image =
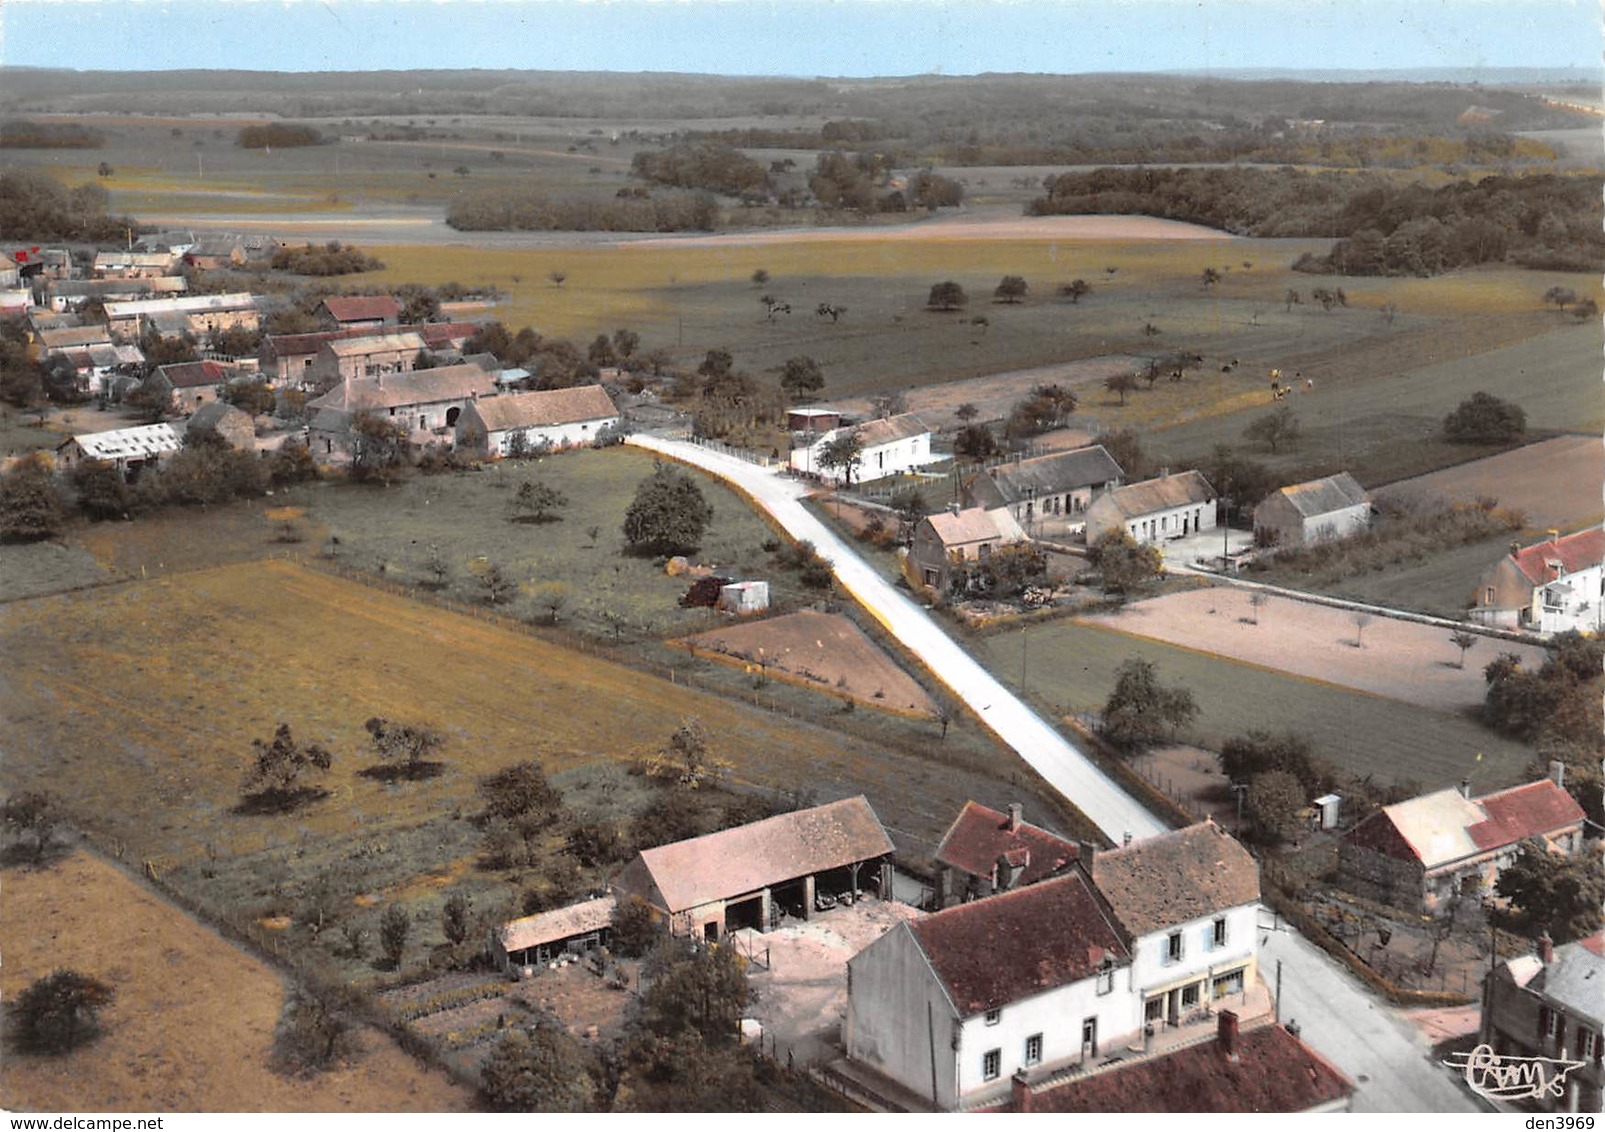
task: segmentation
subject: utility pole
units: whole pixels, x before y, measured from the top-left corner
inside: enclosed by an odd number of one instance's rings
[[[1234,783],[1229,786],[1236,798],[1236,823],[1235,836],[1241,839],[1242,831],[1242,812],[1244,795],[1249,786],[1245,783]]]
[[[1281,1020],[1282,990],[1282,971],[1283,961],[1278,958],[1276,969],[1276,981],[1274,1011],[1274,1021],[1279,1024]]]

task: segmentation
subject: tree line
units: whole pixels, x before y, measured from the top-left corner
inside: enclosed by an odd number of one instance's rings
[[[283,148],[314,146],[322,144],[329,140],[319,131],[311,126],[289,123],[270,123],[261,125],[246,126],[240,129],[235,142],[240,148],[265,149],[276,146]]]
[[[47,123],[13,118],[0,124],[0,148],[99,148],[105,144],[105,135],[77,123]]]
[[[447,208],[446,224],[461,231],[548,231],[552,230],[643,232],[711,231],[716,227],[719,213],[717,202],[710,193],[681,191],[653,194],[643,198],[627,194],[609,199],[572,197],[560,198],[532,190],[496,189],[472,193],[453,201]]]
[[[1259,237],[1335,237],[1339,240],[1327,256],[1306,256],[1295,266],[1302,270],[1346,274],[1431,274],[1458,267],[1506,260],[1533,267],[1597,270],[1605,266],[1605,235],[1601,231],[1602,210],[1596,183],[1587,178],[1551,175],[1460,181],[1438,189],[1393,183],[1375,174],[1308,173],[1292,169],[1108,169],[1046,177],[1045,194],[1027,204],[1028,215],[1143,214],[1201,224],[1240,235]]]

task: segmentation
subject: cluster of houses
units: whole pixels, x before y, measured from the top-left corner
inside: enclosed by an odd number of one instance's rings
[[[957,816],[937,851],[936,911],[903,919],[845,963],[846,1009],[835,1075],[888,1108],[931,1110],[1072,1112],[1130,1110],[1325,1111],[1347,1108],[1354,1084],[1273,1019],[1272,1000],[1258,973],[1259,868],[1249,852],[1211,821],[1105,851],[1025,822],[1019,805],[1003,813],[972,802]],[[507,971],[527,973],[564,955],[605,946],[620,902],[639,901],[674,934],[717,943],[736,930],[763,932],[842,902],[892,898],[892,842],[865,798],[859,796],[640,852],[623,870],[607,895],[505,924],[491,935],[492,952]]]
[[[261,310],[252,294],[163,295],[125,298],[120,288],[176,279],[180,292],[185,277],[163,274],[179,265],[248,264],[258,253],[256,244],[236,241],[214,248],[204,244],[164,246],[158,251],[99,254],[93,280],[71,279],[72,257],[29,253],[28,317],[41,358],[64,357],[74,366],[82,394],[118,401],[134,390],[183,419],[205,414],[202,425],[247,448],[255,443],[248,416],[217,407],[232,384],[258,382],[307,397],[305,441],[315,457],[332,463],[351,458],[361,441],[353,425],[361,414],[377,415],[400,427],[412,444],[462,449],[484,458],[590,444],[620,429],[622,415],[601,385],[545,391],[518,391],[531,375],[526,370],[506,370],[492,354],[465,355],[464,348],[479,327],[466,321],[401,325],[402,305],[391,295],[330,296],[314,311],[320,331],[263,337],[255,357],[226,357],[212,352],[198,360],[149,368],[136,342],[147,331],[201,341],[233,329],[260,330]],[[68,466],[81,459],[110,459],[130,478],[181,448],[184,424],[157,424],[72,436],[58,448],[58,461]],[[72,283],[106,284],[95,293],[102,300],[105,320],[89,322],[56,309],[83,304],[60,290]]]

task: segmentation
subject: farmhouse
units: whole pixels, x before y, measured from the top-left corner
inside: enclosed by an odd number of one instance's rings
[[[1037,1085],[1024,1075],[1015,1076],[1007,1104],[993,1111],[1044,1113],[1127,1113],[1131,1112],[1220,1113],[1289,1113],[1350,1111],[1355,1085],[1340,1071],[1278,1023],[1242,1030],[1236,1012],[1219,1012],[1215,1040],[1192,1044],[1169,1053],[1130,1063],[1122,1063],[1088,1075],[1065,1076]]]
[[[478,398],[494,395],[495,381],[476,366],[462,364],[362,378],[348,378],[326,394],[307,403],[313,414],[311,429],[315,440],[322,439],[325,454],[332,453],[336,445],[343,449],[348,445],[350,425],[356,414],[366,412],[397,420],[409,430],[413,442],[450,441],[463,410]]]
[[[203,404],[218,400],[223,390],[238,371],[211,359],[160,366],[141,386],[150,396],[165,396],[176,411],[187,414],[193,412]]]
[[[283,246],[269,235],[240,235],[206,236],[195,242],[182,254],[185,263],[200,270],[228,269],[268,260]]]
[[[1035,523],[1081,515],[1096,497],[1119,485],[1124,472],[1101,444],[1084,448],[1005,463],[973,475],[964,486],[965,503],[992,512],[1004,511],[1029,532]]]
[[[1605,1043],[1605,935],[1597,932],[1581,940],[1555,948],[1546,934],[1540,938],[1537,953],[1503,960],[1485,977],[1480,1039],[1501,1056],[1571,1060],[1583,1063],[1566,1075],[1563,1095],[1538,1098],[1543,1107],[1572,1113],[1600,1111]]]
[[[923,518],[916,526],[908,558],[909,566],[920,583],[940,594],[948,592],[952,568],[959,563],[986,559],[999,547],[1023,541],[1024,533],[1007,510],[989,512],[976,507],[956,512],[944,511]]]
[[[1061,874],[1072,867],[1080,856],[1079,845],[1023,820],[1023,807],[1018,803],[1009,804],[1007,815],[969,800],[944,835],[935,853],[936,870],[935,887],[938,907],[946,907],[1028,885]]]
[[[58,445],[56,452],[58,466],[67,470],[87,460],[105,461],[117,467],[129,482],[133,482],[144,468],[182,449],[182,439],[179,430],[173,424],[157,424],[72,436]]]
[[[544,447],[559,448],[590,444],[604,429],[618,428],[622,418],[610,397],[600,384],[553,390],[504,394],[468,404],[455,423],[457,445],[486,455],[505,456],[522,445],[525,451]],[[487,375],[493,388],[496,378]]]
[[[186,281],[180,277],[129,277],[98,280],[64,280],[52,282],[44,296],[45,305],[58,312],[76,311],[92,298],[104,302],[139,300],[182,294],[187,288]]]
[[[459,322],[425,323],[413,325],[409,328],[421,336],[426,346],[430,351],[438,353],[462,349],[465,345],[480,329],[475,323]]]
[[[801,447],[793,448],[790,454],[790,466],[797,471],[822,475],[833,482],[874,480],[913,471],[943,459],[931,453],[931,430],[915,414],[902,414],[853,426],[843,426],[819,435]],[[857,437],[860,447],[860,457],[850,469],[823,467],[819,458],[828,444],[849,433]]]
[[[1342,538],[1367,529],[1370,517],[1370,503],[1364,489],[1347,471],[1321,479],[1283,487],[1266,498],[1254,509],[1254,529],[1257,544],[1285,547],[1300,547]]]
[[[137,375],[143,373],[145,358],[138,346],[97,344],[81,348],[55,349],[48,352],[47,358],[65,358],[72,366],[77,378],[77,387],[80,392],[93,396],[107,393],[115,376],[121,375],[130,381],[137,380]]]
[[[136,337],[148,326],[166,334],[177,329],[198,337],[214,332],[236,328],[257,329],[261,320],[252,295],[246,293],[187,296],[105,303],[109,329],[115,334]]]
[[[509,974],[548,963],[566,954],[583,954],[607,945],[610,939],[612,917],[618,901],[610,894],[573,905],[510,921],[491,932],[490,943],[491,956],[499,968]]]
[[[1079,869],[1069,874],[983,900],[952,907],[925,918],[901,922],[848,961],[848,1005],[842,1036],[848,1061],[886,1078],[944,1110],[981,1106],[1006,1098],[1017,1071],[1049,1073],[1094,1064],[1102,1052],[1129,1044],[1140,1032],[1139,1000],[1131,993],[1131,954],[1120,931]]]
[[[371,333],[348,338],[332,338],[320,343],[308,375],[311,382],[322,387],[353,378],[371,378],[385,374],[400,373],[414,369],[419,353],[425,350],[425,342],[416,332],[406,331],[376,335]]]
[[[329,331],[355,328],[372,330],[399,324],[401,304],[391,295],[370,296],[331,296],[322,301],[314,312],[314,317]]]
[[[820,806],[784,814],[709,835],[641,851],[625,869],[614,887],[619,899],[639,898],[664,918],[673,934],[715,940],[740,928],[770,929],[784,913],[807,920],[823,897],[853,899],[866,886],[889,898],[892,843],[863,795]]]
[[[1562,787],[1565,765],[1554,761],[1549,778],[1472,799],[1468,782],[1382,808],[1344,835],[1339,846],[1339,883],[1359,895],[1420,913],[1435,913],[1458,895],[1491,891],[1502,868],[1514,859],[1522,840],[1536,837],[1552,851],[1573,854],[1582,847],[1584,815],[1576,801]]]
[[[1528,629],[1547,634],[1568,631],[1599,632],[1605,625],[1605,530],[1597,527],[1563,537],[1553,531],[1547,541],[1521,549],[1513,543],[1509,554],[1483,574],[1473,598],[1471,619],[1483,624]]]
[[[244,411],[223,401],[217,400],[206,404],[197,409],[185,423],[185,436],[209,434],[217,436],[232,448],[250,451],[255,451],[255,430],[250,415]]]
[[[1257,915],[1260,893],[1258,865],[1244,847],[1213,822],[1207,821],[1082,859],[1133,947],[1132,986],[1140,1005],[1142,1022],[1158,1033],[1196,1021],[1209,1007],[1244,997],[1257,977]]]
[[[86,326],[63,327],[58,329],[45,329],[35,332],[39,349],[46,354],[88,348],[94,346],[109,346],[114,344],[114,339],[108,327],[104,323]]]
[[[93,266],[93,276],[98,279],[152,279],[171,276],[180,256],[170,251],[161,252],[125,251],[103,251],[97,253]]]
[[[1110,530],[1124,529],[1136,542],[1150,544],[1185,537],[1216,528],[1216,493],[1202,474],[1196,471],[1186,471],[1112,489],[1095,500],[1086,511],[1085,535],[1089,544]]]

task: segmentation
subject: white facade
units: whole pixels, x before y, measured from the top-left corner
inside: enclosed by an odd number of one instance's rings
[[[931,453],[931,431],[922,427],[917,429],[889,427],[894,422],[874,421],[862,426],[844,426],[819,435],[811,444],[791,450],[789,464],[795,471],[818,475],[834,484],[847,479],[855,483],[908,473],[944,459]],[[850,469],[823,467],[820,457],[826,446],[836,439],[858,433],[862,442],[861,455]],[[887,439],[877,441],[874,437],[879,433],[892,433]]]
[[[597,420],[493,431],[488,434],[487,447],[497,456],[507,456],[515,434],[523,432],[527,447],[534,448],[547,445],[554,449],[590,445],[600,430],[621,425],[621,418],[616,416]]]
[[[1024,1068],[1047,1073],[1133,1042],[1140,1030],[1140,1001],[1132,992],[1132,969],[1122,962],[1101,974],[1010,1003],[995,1011],[961,1017],[905,921],[849,961],[849,1005],[842,1033],[848,1057],[871,1067],[946,1111],[985,1102],[1008,1093],[1013,1074]]]
[[[1212,503],[1195,503],[1166,509],[1128,520],[1125,525],[1134,542],[1152,544],[1189,536],[1216,528],[1216,506]]]
[[[1596,633],[1605,627],[1605,568],[1596,563],[1580,571],[1566,575],[1554,582],[1534,587],[1529,621],[1542,633],[1551,634],[1573,630],[1585,633]]]
[[[1190,1015],[1219,998],[1226,998],[1245,990],[1255,978],[1257,962],[1257,905],[1244,905],[1137,937],[1134,948],[1133,976],[1144,1021],[1158,1026],[1184,1024]]]

